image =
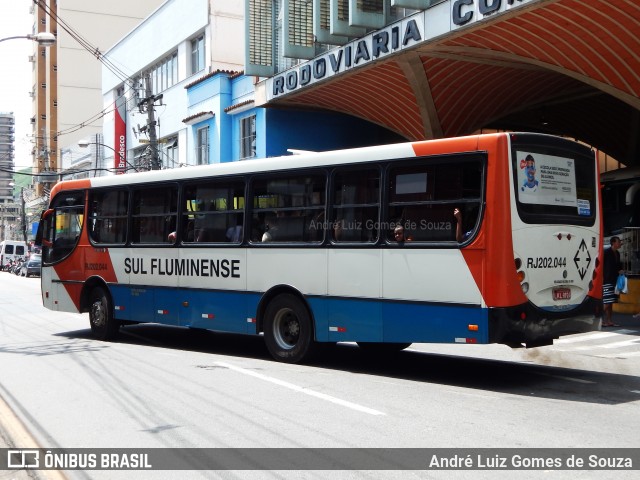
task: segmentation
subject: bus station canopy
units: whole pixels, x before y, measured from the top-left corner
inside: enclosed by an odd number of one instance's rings
[[[355,68],[308,83],[282,95],[269,96],[277,75],[261,82],[267,91],[264,107],[328,110],[352,115],[385,127],[410,140],[417,140],[470,134],[482,128],[531,131],[570,136],[595,147],[626,165],[640,164],[640,8],[636,2],[624,0],[497,0],[483,4],[514,4],[517,8],[500,12],[397,51],[361,64]],[[437,6],[424,11],[426,30],[437,21],[428,17]],[[303,69],[297,65],[297,74],[304,75]],[[473,6],[473,0],[459,2]],[[339,51],[343,46],[334,50],[334,61]],[[408,33],[400,29],[400,39]],[[455,1],[446,2],[451,10]]]

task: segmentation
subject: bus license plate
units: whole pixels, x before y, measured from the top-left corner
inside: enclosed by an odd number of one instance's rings
[[[571,290],[568,288],[558,288],[553,290],[553,299],[556,300],[566,300],[571,299]]]

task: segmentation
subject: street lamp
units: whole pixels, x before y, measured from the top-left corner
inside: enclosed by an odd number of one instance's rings
[[[55,35],[49,32],[37,32],[39,33],[20,36],[13,36],[0,39],[0,42],[16,39],[29,39],[35,41],[40,45],[44,47],[49,47],[55,44],[56,40]]]
[[[91,145],[101,146],[106,148],[114,152],[115,156],[120,160],[122,165],[127,164],[125,165],[137,172],[137,168],[131,164],[125,159],[125,155],[121,152],[116,151],[113,147],[100,142],[93,142],[86,140],[81,140],[76,144],[82,148],[87,148]],[[116,169],[116,173],[124,173],[129,169],[122,167],[118,166]],[[96,168],[98,167],[96,164]]]

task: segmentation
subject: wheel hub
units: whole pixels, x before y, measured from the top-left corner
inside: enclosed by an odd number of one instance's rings
[[[277,315],[274,324],[274,337],[279,347],[285,349],[291,349],[297,344],[300,333],[300,324],[296,315],[289,309],[282,309]]]
[[[91,318],[94,325],[99,327],[104,325],[106,321],[106,317],[105,315],[104,308],[101,301],[98,300],[93,303],[91,310]]]

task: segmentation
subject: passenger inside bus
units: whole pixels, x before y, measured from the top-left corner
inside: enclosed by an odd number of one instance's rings
[[[400,244],[405,242],[405,241],[409,242],[413,240],[413,237],[410,235],[405,236],[405,230],[403,226],[401,225],[397,225],[394,230],[394,240]]]
[[[277,217],[274,215],[268,215],[265,219],[265,230],[262,236],[261,242],[268,242],[276,240],[278,228],[277,223]]]
[[[453,214],[456,220],[456,242],[461,243],[470,237],[472,230],[467,230],[469,231],[464,232],[462,214],[460,209],[456,207],[453,212]]]

